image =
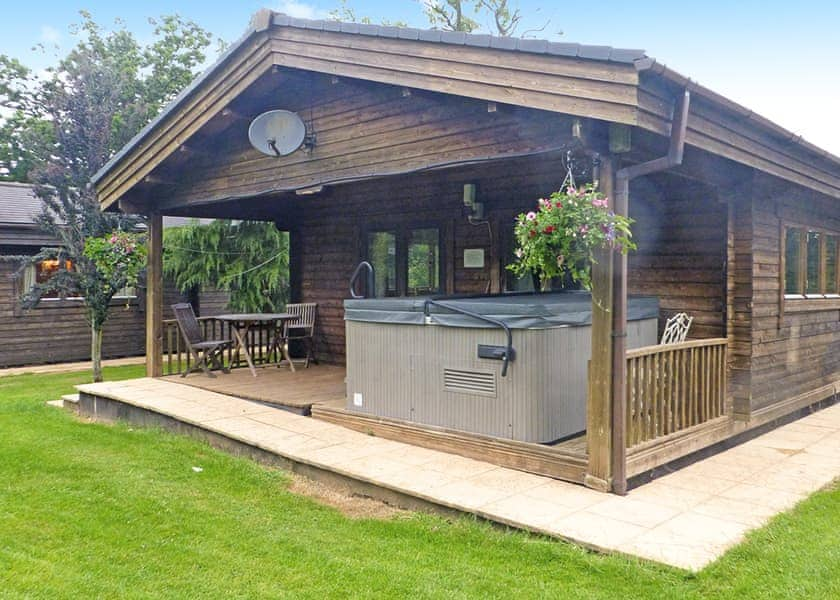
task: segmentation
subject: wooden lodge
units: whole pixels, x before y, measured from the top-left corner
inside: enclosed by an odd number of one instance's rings
[[[164,375],[164,334],[161,280],[161,217],[167,215],[266,220],[290,232],[292,299],[318,303],[317,355],[321,362],[349,366],[352,352],[375,352],[349,342],[344,300],[350,296],[350,277],[362,259],[377,263],[377,297],[500,295],[523,286],[505,267],[512,261],[513,218],[562,185],[570,162],[577,182],[596,181],[618,212],[630,211],[638,250],[626,257],[604,256],[593,273],[608,292],[592,309],[591,351],[586,402],[586,435],[552,444],[525,442],[354,411],[350,397],[345,408],[313,408],[314,415],[383,436],[394,436],[622,493],[632,476],[835,398],[840,380],[840,269],[840,160],[763,118],[671,70],[638,50],[290,18],[270,11],[257,12],[247,33],[100,171],[94,181],[103,209],[146,213],[151,222],[147,326],[147,370],[152,377]],[[658,333],[670,316],[684,311],[694,318],[688,342],[627,349],[628,295],[658,298]],[[285,156],[265,156],[249,145],[248,128],[254,117],[276,108],[294,112],[307,124],[304,147]],[[407,366],[382,363],[382,368],[419,372],[418,381],[437,377],[419,349]],[[429,270],[416,276],[408,266],[414,247],[432,247]],[[487,373],[496,378],[500,362],[485,361]],[[510,364],[511,373],[524,368],[524,353]],[[483,206],[465,206],[465,195]],[[566,357],[553,357],[558,370]]]

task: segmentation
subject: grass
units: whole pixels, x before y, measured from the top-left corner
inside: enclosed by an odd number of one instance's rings
[[[840,490],[836,487],[816,494],[751,537],[698,575],[627,557],[597,555],[568,544],[517,532],[506,532],[466,517],[452,523],[436,516],[410,514],[389,520],[352,520],[335,510],[288,491],[289,479],[284,473],[221,453],[202,443],[157,430],[86,423],[44,404],[89,378],[83,373],[0,377],[0,598],[102,598],[419,597],[684,598],[840,598]],[[106,380],[140,376],[141,366],[106,369]]]

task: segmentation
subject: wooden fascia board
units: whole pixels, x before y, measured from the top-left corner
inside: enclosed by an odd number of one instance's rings
[[[725,114],[725,107],[716,107],[712,98],[698,97],[692,104],[688,119],[686,143],[697,148],[748,166],[836,198],[840,198],[840,167],[836,176],[822,167],[814,165],[813,158],[791,146],[775,141],[756,125],[742,120],[736,128],[733,124],[739,117]],[[667,137],[670,132],[670,114],[661,98],[662,88],[644,79],[640,84],[639,127]],[[723,111],[716,117],[709,107]]]
[[[530,71],[521,63],[516,67],[494,65],[494,59],[501,58],[524,60],[522,54],[505,51],[473,48],[453,50],[438,44],[415,41],[382,39],[319,31],[301,31],[290,28],[275,28],[272,32],[273,51],[278,65],[328,74],[530,108],[633,125],[637,123],[637,74],[632,66],[549,56],[533,56],[533,69],[554,65],[554,72]],[[590,63],[599,69],[599,78],[588,78],[582,75]],[[566,60],[569,66],[565,75],[556,68]],[[482,56],[485,62],[476,62]]]
[[[246,88],[273,66],[270,47],[266,33],[255,33],[251,42],[245,44],[217,74],[206,81],[176,110],[133,148],[131,152],[116,165],[97,183],[96,188],[101,208],[106,209],[118,201],[120,197],[140,181]]]

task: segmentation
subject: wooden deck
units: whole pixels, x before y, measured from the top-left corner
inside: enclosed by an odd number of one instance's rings
[[[313,404],[332,403],[336,406],[343,406],[345,395],[345,369],[339,366],[327,365],[311,365],[307,370],[301,367],[293,374],[287,366],[268,366],[257,369],[257,377],[253,376],[247,368],[232,369],[230,374],[218,373],[214,379],[199,373],[194,373],[182,378],[178,375],[164,376],[163,379],[245,399],[276,405],[300,414],[309,415]]]

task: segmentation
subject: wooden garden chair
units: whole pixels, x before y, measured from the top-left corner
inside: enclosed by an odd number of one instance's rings
[[[306,351],[306,356],[304,364],[305,368],[308,368],[310,361],[318,363],[314,356],[314,334],[316,322],[317,308],[317,303],[298,303],[294,304],[287,304],[285,308],[285,312],[299,317],[292,321],[288,321],[283,324],[283,330],[280,337],[281,342],[288,345],[291,340],[300,340],[304,346]]]
[[[223,351],[232,344],[232,340],[205,340],[200,326],[190,303],[179,303],[171,306],[186,345],[194,360],[193,365],[180,375],[185,378],[187,374],[200,369],[209,377],[215,377],[210,368],[208,361],[216,368],[227,374],[230,370],[223,365]]]
[[[660,343],[661,344],[673,344],[683,342],[686,340],[689,330],[693,320],[687,313],[682,312],[674,315],[667,320]]]

